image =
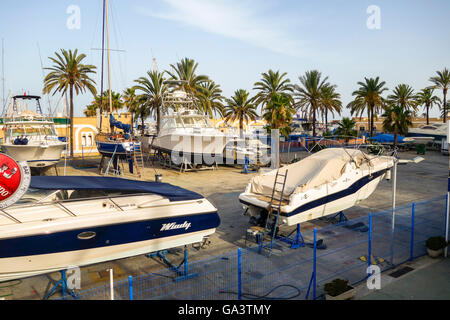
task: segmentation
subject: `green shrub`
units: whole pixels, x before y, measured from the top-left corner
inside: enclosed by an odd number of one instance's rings
[[[324,288],[325,292],[331,296],[335,297],[351,289],[352,289],[349,285],[347,280],[338,279],[334,279],[332,282],[325,284]]]
[[[426,242],[426,247],[431,250],[439,250],[444,248],[448,245],[444,237],[440,236],[435,236],[437,237],[430,237]]]
[[[377,142],[372,142],[372,144],[367,146],[367,150],[369,154],[378,155],[378,154],[382,154],[384,151],[385,150],[383,145]]]

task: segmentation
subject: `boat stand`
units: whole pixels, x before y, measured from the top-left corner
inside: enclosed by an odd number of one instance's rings
[[[348,220],[348,219],[345,215],[343,211],[340,211],[329,219],[331,221],[334,223],[340,223],[347,222]]]
[[[145,255],[149,258],[158,257],[168,266],[171,271],[175,272],[178,276],[173,279],[174,282],[182,281],[197,277],[199,273],[189,273],[188,250],[185,245],[184,254],[184,258],[182,262],[177,266],[170,262],[167,257],[168,250],[163,250],[147,254]]]
[[[290,248],[293,249],[299,248],[305,246],[305,243],[302,235],[300,229],[300,224],[297,224],[297,225],[296,229],[292,231],[289,235],[283,237],[277,236],[277,239],[286,243],[290,244]],[[290,237],[294,234],[295,233],[294,237]]]
[[[67,289],[67,283],[66,270],[61,270],[63,271],[60,271],[61,275],[61,278],[55,283],[53,287],[49,292],[44,298],[44,300],[48,300],[58,287],[61,286],[62,292],[62,296],[65,297],[67,293],[68,292],[73,298],[78,299],[78,297],[74,291],[70,289]],[[50,282],[54,282],[51,279],[49,283],[50,285]]]

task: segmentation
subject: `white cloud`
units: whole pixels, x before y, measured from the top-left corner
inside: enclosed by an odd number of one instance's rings
[[[239,40],[268,50],[293,56],[303,56],[305,53],[304,45],[292,36],[292,27],[296,23],[287,17],[279,16],[275,15],[272,8],[262,1],[216,0],[164,0],[167,8],[157,11],[144,7],[136,8],[139,13],[161,19],[179,22],[196,27],[207,32]]]

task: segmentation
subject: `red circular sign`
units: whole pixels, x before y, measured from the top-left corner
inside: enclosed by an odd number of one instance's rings
[[[28,188],[30,183],[31,177],[30,170],[26,162],[24,161],[17,162],[11,157],[0,152],[0,208],[4,208],[14,203],[21,198]]]

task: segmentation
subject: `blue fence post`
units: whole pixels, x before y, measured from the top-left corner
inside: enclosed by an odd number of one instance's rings
[[[412,261],[414,256],[414,235],[415,215],[415,202],[413,202],[412,205],[411,223],[411,231],[410,248],[410,261]]]
[[[313,300],[317,299],[316,298],[316,268],[317,250],[317,228],[314,228],[314,244],[313,263]]]
[[[128,277],[129,289],[129,300],[133,300],[133,280],[132,276],[130,276]]]
[[[241,260],[241,248],[238,248],[238,300],[242,300],[242,278],[241,280],[242,274],[241,269],[242,265]]]
[[[372,249],[372,234],[373,230],[372,217],[372,213],[369,213],[369,232],[368,249],[368,260],[367,258],[368,263],[368,267],[372,266],[371,265]],[[369,273],[368,276],[370,275]]]

